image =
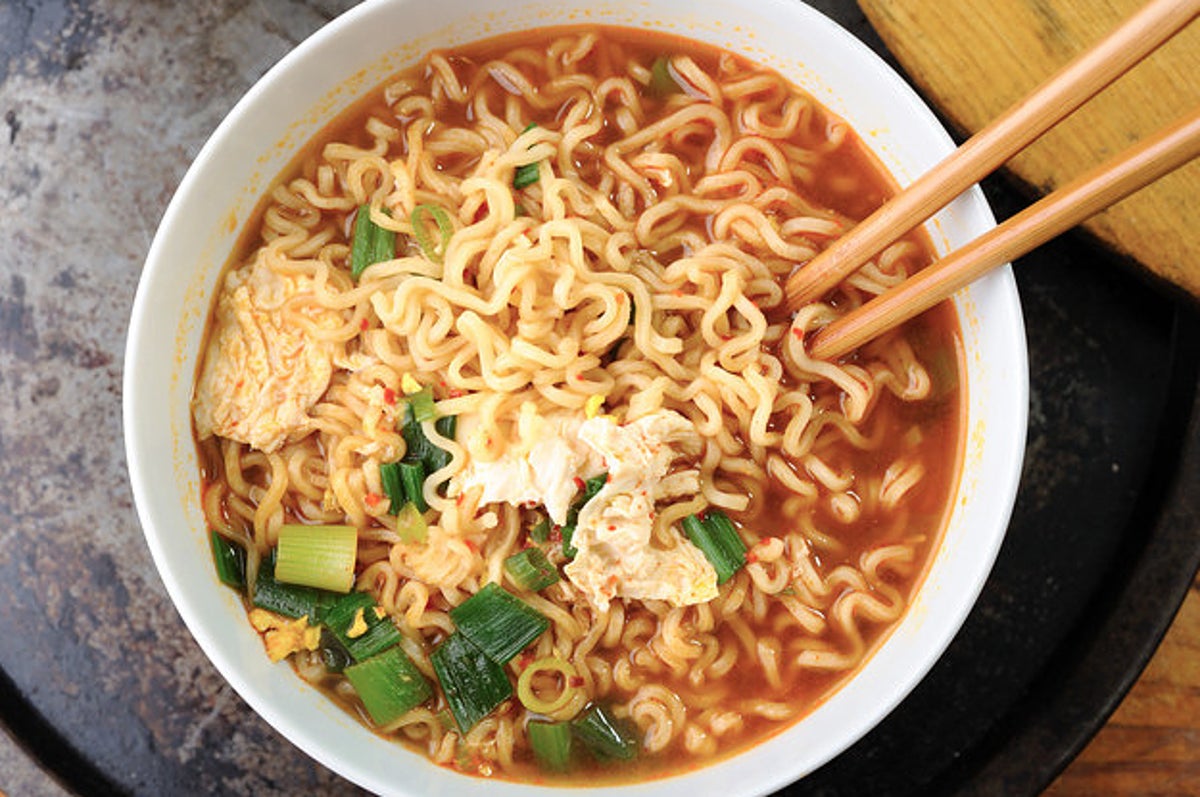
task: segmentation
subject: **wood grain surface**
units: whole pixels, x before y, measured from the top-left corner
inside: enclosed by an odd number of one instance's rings
[[[1177,795],[1200,795],[1200,581],[1198,577],[1153,659],[1106,725],[1062,775],[1044,792],[1046,797]]]
[[[861,0],[859,4],[886,44],[925,95],[963,134],[978,130],[1138,9],[1143,0]],[[1200,105],[1200,23],[1194,23],[1009,163],[1009,170],[1039,194],[1048,192]],[[1200,161],[1195,161],[1088,221],[1083,226],[1113,248],[1169,283],[1200,298]]]

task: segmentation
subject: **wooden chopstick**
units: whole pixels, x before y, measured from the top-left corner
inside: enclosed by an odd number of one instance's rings
[[[791,311],[817,300],[896,238],[925,220],[1029,144],[1165,42],[1200,13],[1200,0],[1153,0],[1098,43],[1074,59],[1034,91],[965,142],[949,156],[791,275],[786,286],[786,302]]]
[[[935,305],[991,269],[1024,254],[1200,155],[1200,107],[1188,116],[1050,194],[978,238],[908,278],[904,282],[821,328],[806,342],[809,355],[821,359],[832,359],[846,354],[877,335]]]

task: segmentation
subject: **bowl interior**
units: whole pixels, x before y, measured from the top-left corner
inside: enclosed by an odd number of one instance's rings
[[[217,582],[209,562],[188,404],[205,320],[221,268],[259,197],[296,151],[342,108],[431,49],[528,28],[567,24],[610,24],[671,32],[723,46],[781,72],[851,123],[903,185],[951,151],[953,142],[908,85],[854,37],[807,6],[788,0],[664,0],[528,3],[494,0],[384,0],[366,3],[327,26],[282,60],[242,99],[210,139],[181,183],[153,242],[135,299],[125,360],[124,423],[131,481],[145,536],[170,595],[191,632],[226,679],[257,712],[307,753],[349,779],[375,792],[413,795],[467,793],[481,782],[432,765],[419,756],[375,736],[294,675],[286,664],[271,665],[236,596]],[[1014,281],[1006,268],[979,281],[955,298],[964,340],[969,401],[964,468],[950,525],[914,603],[886,642],[849,682],[801,722],[749,751],[691,774],[635,786],[640,795],[672,795],[698,788],[704,793],[759,794],[770,792],[814,769],[849,746],[894,707],[934,663],[963,621],[990,569],[1008,522],[1023,454],[1028,390],[1023,329]],[[936,248],[946,252],[994,224],[981,192],[974,189],[937,216],[930,228]],[[496,781],[487,787],[495,795],[527,794],[533,787]]]

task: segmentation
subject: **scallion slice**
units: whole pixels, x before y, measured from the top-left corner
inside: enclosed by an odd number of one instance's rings
[[[522,550],[506,558],[503,565],[505,570],[516,585],[522,589],[533,591],[538,591],[559,581],[560,577],[558,570],[548,559],[542,549],[531,547]]]
[[[570,766],[572,735],[569,723],[532,720],[526,726],[530,745],[536,759],[543,770],[554,772],[565,772]]]
[[[467,732],[480,720],[513,695],[512,685],[502,667],[462,633],[457,632],[450,635],[431,655],[431,660],[454,718],[460,730]]]
[[[538,543],[545,543],[549,540],[551,525],[548,518],[544,517],[530,528],[528,534],[531,541]]]
[[[410,219],[414,236],[423,254],[432,262],[442,263],[453,232],[453,227],[447,212],[439,206],[425,203],[414,207]],[[436,242],[431,233],[427,218],[432,220],[438,231],[438,238]]]
[[[721,510],[709,509],[703,513],[703,518],[691,514],[682,520],[683,530],[689,540],[701,550],[713,566],[717,576],[717,583],[722,584],[726,581],[744,565],[746,560],[746,547],[732,521]]]
[[[333,599],[332,593],[310,587],[280,582],[275,578],[275,555],[273,551],[271,556],[263,558],[259,565],[255,581],[252,605],[293,619],[308,616],[311,625],[321,621],[325,607],[332,603]]]
[[[650,96],[660,99],[680,91],[680,86],[672,73],[669,56],[658,56],[651,66],[649,83],[646,90]]]
[[[574,733],[594,756],[601,760],[630,760],[636,757],[638,749],[638,740],[632,729],[625,723],[620,721],[606,708],[599,704],[594,704],[570,723]]]
[[[423,515],[412,502],[406,502],[397,516],[396,525],[396,532],[403,542],[411,544],[426,542],[428,535],[428,526]]]
[[[518,190],[525,188],[538,182],[540,174],[538,162],[518,166],[514,172],[513,187]]]
[[[411,403],[407,405],[405,422],[401,429],[401,433],[406,442],[406,453],[403,460],[423,462],[427,476],[445,467],[451,461],[451,453],[429,441],[421,425],[414,416]],[[454,439],[456,431],[456,418],[452,416],[445,416],[435,420],[435,428],[439,434],[449,439]]]
[[[399,462],[382,463],[379,468],[380,479],[385,496],[389,499],[389,514],[398,515],[406,500],[406,496]]]
[[[434,420],[438,417],[431,388],[427,387],[408,396],[407,400],[411,409],[414,420],[419,422]]]
[[[573,559],[577,555],[577,550],[572,542],[578,516],[583,507],[601,490],[608,480],[608,474],[605,473],[587,480],[584,484],[583,492],[568,509],[567,522],[562,528],[562,554],[569,559]]]
[[[353,586],[357,549],[357,531],[353,526],[284,524],[280,529],[276,561],[275,578],[281,582],[345,593]]]
[[[210,533],[210,542],[218,577],[221,582],[234,589],[244,593],[246,586],[246,553],[244,547],[222,535],[213,529]]]
[[[538,162],[526,164],[517,167],[514,173],[513,184],[514,189],[520,190],[539,181],[540,176]],[[537,127],[536,122],[530,122],[522,131],[523,134]]]
[[[574,559],[577,554],[577,549],[573,544],[573,538],[576,528],[574,523],[562,526],[560,530],[562,543],[561,542],[563,556],[569,559]]]
[[[539,612],[492,581],[487,584],[474,595],[449,612],[459,632],[468,638],[498,664],[506,664],[549,628],[549,620]]]
[[[364,271],[369,266],[395,257],[395,233],[376,224],[370,219],[370,204],[363,204],[358,208],[352,233],[351,248],[351,275],[356,281]],[[381,208],[382,213],[388,214],[387,208]]]
[[[367,592],[351,592],[337,601],[325,611],[323,621],[325,626],[332,631],[346,651],[357,661],[362,661],[383,651],[400,641],[401,635],[387,614],[377,608],[376,600]]]
[[[426,512],[429,507],[424,497],[423,490],[426,474],[424,465],[420,460],[414,461],[404,460],[399,463],[399,473],[404,495],[407,501],[413,504],[419,512]]]
[[[344,674],[354,688],[371,718],[379,726],[387,725],[433,696],[433,690],[427,679],[399,647],[393,647],[377,655],[345,668]]]
[[[333,673],[342,673],[346,667],[355,663],[354,659],[337,637],[328,627],[323,625],[321,631],[318,652],[327,671]]]

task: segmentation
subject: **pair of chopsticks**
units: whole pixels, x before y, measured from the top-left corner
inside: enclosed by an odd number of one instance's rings
[[[1016,154],[1181,30],[1200,12],[1200,0],[1154,0],[1090,49],[1084,52],[837,241],[791,275],[786,285],[786,302],[793,311],[820,298],[896,238],[915,227]],[[906,281],[816,331],[805,344],[811,357],[831,360],[848,353],[879,334],[928,309],[993,268],[1017,258],[1200,155],[1200,107],[1171,126],[1060,188],[980,237],[909,277]]]

